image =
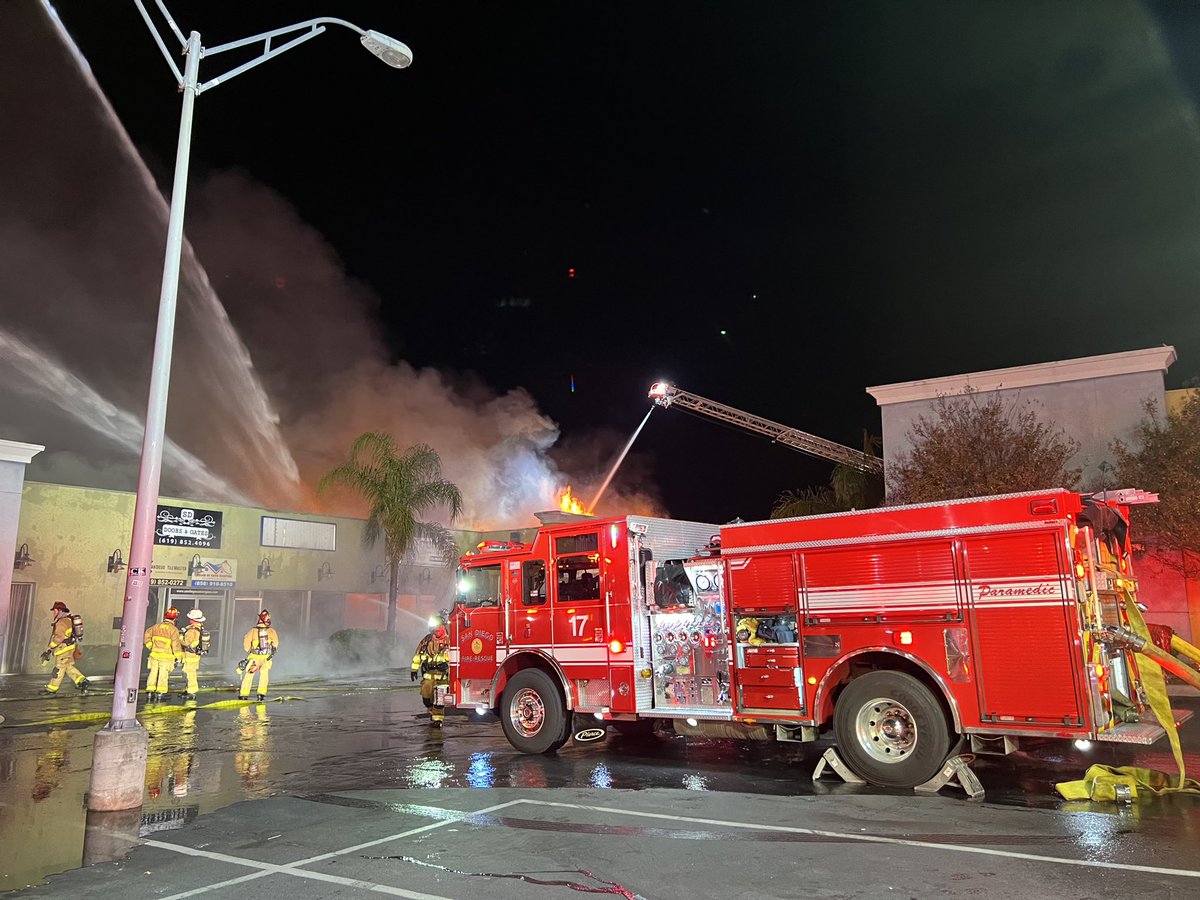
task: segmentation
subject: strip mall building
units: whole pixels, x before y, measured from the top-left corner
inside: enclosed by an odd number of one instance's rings
[[[317,648],[327,636],[344,628],[385,628],[387,575],[381,548],[363,547],[363,520],[161,497],[148,621],[154,621],[166,607],[203,610],[215,642],[207,665],[230,671],[241,654],[240,636],[255,622],[259,610],[268,607],[284,641]],[[36,672],[48,632],[50,605],[60,599],[86,619],[86,670],[100,675],[114,669],[125,586],[124,555],[132,529],[133,493],[24,481],[24,468],[42,447],[0,440],[0,553],[13,553],[14,566],[0,565],[0,673]],[[908,449],[908,433],[919,417],[930,415],[938,397],[971,389],[982,394],[995,392],[1035,403],[1044,418],[1059,425],[1081,445],[1073,464],[1083,467],[1084,486],[1098,483],[1115,438],[1132,445],[1148,399],[1161,411],[1183,401],[1187,391],[1165,391],[1163,377],[1176,358],[1174,348],[1163,347],[869,388],[882,410],[885,469]],[[1171,626],[1192,643],[1200,642],[1200,582],[1182,577],[1177,562],[1147,544],[1135,557],[1143,597],[1157,621]],[[449,604],[453,595],[453,568],[418,554],[401,567],[398,631],[415,643],[430,613]],[[484,538],[523,539],[531,532],[463,532],[457,532],[460,547],[470,548]]]

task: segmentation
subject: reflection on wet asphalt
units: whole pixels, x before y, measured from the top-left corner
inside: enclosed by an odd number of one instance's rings
[[[143,710],[139,716],[150,736],[141,834],[177,827],[203,814],[238,801],[283,793],[318,797],[349,790],[458,787],[645,789],[658,788],[778,795],[853,792],[906,794],[910,792],[852,787],[830,779],[814,785],[810,774],[825,745],[746,743],[665,736],[634,738],[612,733],[602,744],[565,748],[554,756],[526,756],[511,749],[495,721],[451,716],[442,732],[429,728],[416,691],[403,681],[374,680],[364,683],[324,681],[277,685],[280,698],[264,703],[238,703],[229,692],[203,691],[195,706]],[[0,888],[22,887],[50,873],[78,866],[82,858],[85,817],[82,798],[87,788],[96,714],[108,710],[112,696],[23,699],[18,695],[1,704],[7,721],[0,729],[0,845],[6,849]],[[1091,762],[1174,770],[1168,746],[1135,747],[1099,744],[1087,754],[1059,742],[1006,757],[982,757],[976,769],[988,792],[986,804],[1076,811],[1074,843],[1102,859],[1113,835],[1132,832],[1184,846],[1200,844],[1200,798],[1179,796],[1154,799],[1120,807],[1114,804],[1062,803],[1053,792],[1054,782],[1078,778]],[[1200,721],[1194,720],[1181,730],[1189,771],[1200,774]],[[1013,843],[1015,836],[996,834],[996,842]],[[20,723],[52,721],[59,724],[20,727]]]

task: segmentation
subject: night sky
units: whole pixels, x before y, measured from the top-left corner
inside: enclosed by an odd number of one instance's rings
[[[523,387],[562,432],[553,454],[586,448],[598,431],[622,441],[643,418],[649,384],[666,377],[685,389],[855,447],[880,419],[866,386],[1171,344],[1180,351],[1168,388],[1200,374],[1200,136],[1195,112],[1200,73],[1200,7],[1182,3],[597,3],[169,2],[176,21],[210,46],[316,15],[335,15],[395,36],[414,49],[412,68],[392,71],[362,50],[355,35],[339,27],[198,99],[192,156],[193,184],[233,171],[281,196],[327,242],[363,295],[391,360],[476,377],[497,393]],[[781,490],[826,482],[832,466],[673,409],[651,416],[628,472],[675,517],[717,521],[764,517]],[[132,3],[57,0],[56,7],[151,171],[169,188],[180,102],[171,75]],[[241,61],[229,53],[202,62],[202,81]],[[263,274],[286,286],[287,270]]]

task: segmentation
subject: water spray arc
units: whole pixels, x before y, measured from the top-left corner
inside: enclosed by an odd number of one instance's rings
[[[183,240],[183,221],[194,106],[200,91],[212,88],[324,32],[326,23],[345,26],[359,33],[365,47],[395,69],[410,65],[413,54],[401,42],[337,19],[314,19],[204,50],[197,30],[185,38],[161,0],[155,2],[185,54],[185,70],[182,74],[141,0],[134,1],[182,90],[183,100],[149,393],[142,450],[114,687],[112,720],[96,734],[88,806],[94,810],[131,809],[142,805],[147,751],[147,733],[135,719],[141,656],[141,640],[148,604],[155,517],[160,482],[166,412]],[[261,55],[203,84],[198,80],[201,55],[209,55],[262,42]],[[298,34],[289,41],[272,47],[272,40]]]
[[[205,365],[200,373],[193,372],[193,376],[211,380],[213,396],[227,393],[238,398],[239,413],[226,419],[228,425],[238,425],[239,433],[224,446],[236,453],[242,463],[242,487],[219,498],[236,503],[255,482],[260,493],[253,499],[260,504],[269,499],[298,497],[301,493],[299,469],[278,427],[278,417],[246,347],[238,335],[202,264],[185,236],[183,240],[179,276],[185,289],[182,301],[204,325],[188,335],[189,343],[205,348]],[[42,0],[51,21],[75,61],[88,88],[140,187],[144,218],[165,228],[171,213],[151,173],[113,109],[86,61],[47,0]],[[162,3],[158,5],[170,20]],[[208,482],[209,492],[215,483]]]
[[[647,422],[655,407],[651,406],[646,415],[626,443],[590,505],[588,510],[595,511],[600,500],[629,451]]]
[[[45,399],[97,434],[131,451],[138,450],[136,435],[142,424],[134,415],[107,400],[80,378],[66,370],[64,365],[0,327],[0,359],[28,376],[23,380],[14,378],[10,383],[13,390],[29,394],[39,400]],[[211,471],[201,460],[168,438],[164,438],[162,451],[167,465],[180,474],[192,491],[202,498],[215,490],[222,500],[243,503],[252,502],[232,484]]]

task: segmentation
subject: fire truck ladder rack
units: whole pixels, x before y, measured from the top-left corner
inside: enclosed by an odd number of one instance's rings
[[[846,446],[736,409],[683,390],[668,382],[659,382],[652,386],[648,396],[658,405],[667,408],[674,405],[767,436],[773,441],[807,454],[866,472],[880,474],[884,471],[881,459]]]
[[[956,750],[946,760],[935,776],[926,782],[913,788],[914,792],[930,794],[936,793],[946,786],[956,782],[972,800],[983,799],[985,792],[983,786],[968,764],[975,758],[972,754],[961,754]],[[825,772],[826,767],[830,768],[846,782],[852,784],[867,784],[865,780],[856,775],[843,761],[833,746],[826,750],[817,764],[812,776],[813,781],[818,781]]]

